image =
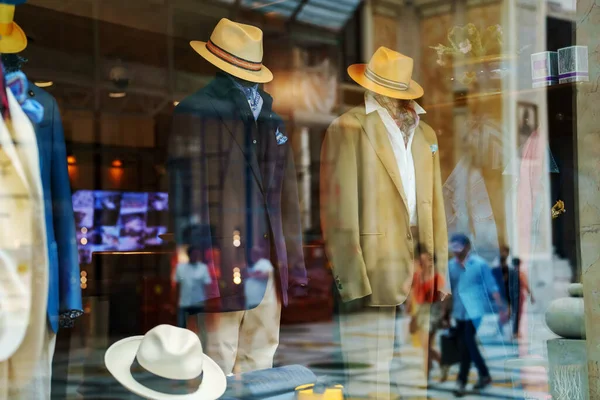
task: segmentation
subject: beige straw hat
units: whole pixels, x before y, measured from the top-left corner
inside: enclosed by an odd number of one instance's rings
[[[247,81],[259,83],[269,83],[273,78],[271,71],[262,64],[263,52],[263,33],[258,27],[237,23],[223,17],[214,29],[208,42],[196,41],[189,42],[193,49],[209,62],[224,71],[234,76]]]
[[[374,54],[368,64],[354,64],[348,67],[348,73],[353,80],[366,89],[385,96],[398,99],[415,99],[423,96],[424,90],[416,81],[412,80],[413,59],[402,54],[384,47],[380,47]]]

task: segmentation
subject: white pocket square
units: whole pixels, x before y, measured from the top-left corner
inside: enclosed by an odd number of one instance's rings
[[[279,128],[277,128],[276,132],[275,136],[276,135],[277,144],[279,145],[283,145],[284,144],[288,141],[288,137],[284,135],[284,134],[280,132]]]

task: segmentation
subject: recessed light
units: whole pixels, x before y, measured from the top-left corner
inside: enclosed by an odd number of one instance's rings
[[[110,98],[122,98],[126,97],[127,93],[123,92],[110,92],[109,95]]]
[[[174,101],[173,104],[175,106],[179,105],[181,103],[178,101]]]
[[[53,86],[53,81],[37,81],[33,83],[35,84],[35,85],[41,88],[45,88]]]

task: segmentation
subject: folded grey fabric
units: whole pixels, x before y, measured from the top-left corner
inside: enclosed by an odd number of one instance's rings
[[[248,372],[237,376],[232,376],[227,378],[228,385],[225,393],[221,399],[226,400],[249,399],[263,399],[294,391],[296,387],[307,384],[313,384],[317,382],[317,377],[312,371],[305,367],[298,365],[287,366],[257,371]]]

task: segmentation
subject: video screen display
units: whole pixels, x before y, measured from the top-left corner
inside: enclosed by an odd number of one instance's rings
[[[147,247],[160,245],[163,241],[157,236],[167,232],[168,218],[168,194],[160,192],[125,192],[81,190],[73,193],[73,204],[77,230],[77,236],[79,252],[79,261],[82,265],[91,263],[92,253],[98,251],[130,251],[143,249]]]

